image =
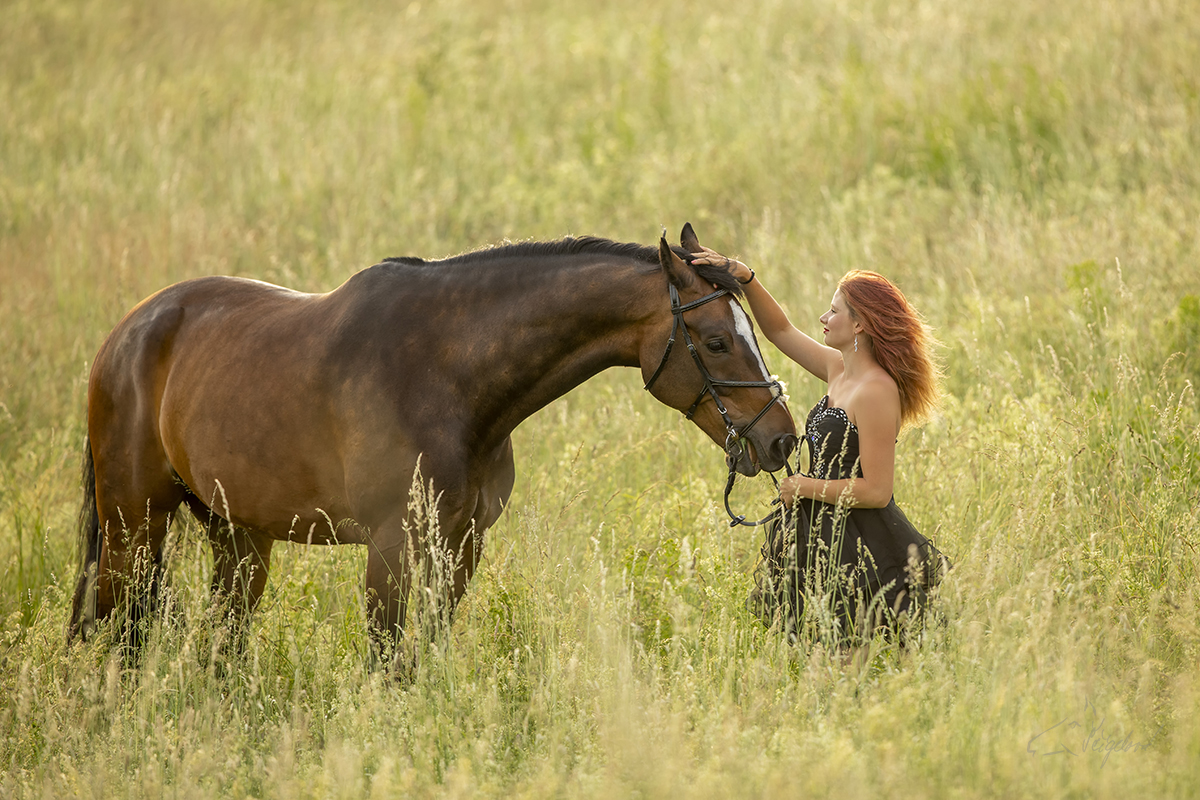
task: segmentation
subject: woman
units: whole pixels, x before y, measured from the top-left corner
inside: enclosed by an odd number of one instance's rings
[[[780,523],[771,527],[748,605],[769,626],[777,620],[790,635],[798,635],[805,601],[818,604],[824,613],[810,614],[810,626],[846,644],[882,625],[892,626],[922,611],[927,589],[938,581],[945,567],[944,558],[909,521],[893,500],[896,439],[902,428],[929,417],[937,404],[940,375],[932,356],[929,331],[898,289],[878,273],[854,270],[842,278],[821,321],[824,328],[824,345],[796,328],[750,267],[705,248],[693,261],[726,267],[745,288],[745,296],[761,331],[780,351],[827,384],[826,394],[808,414],[804,435],[809,449],[809,472],[784,478],[780,488],[785,511]]]

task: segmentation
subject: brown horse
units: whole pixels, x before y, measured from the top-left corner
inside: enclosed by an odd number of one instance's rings
[[[446,551],[458,554],[440,597],[446,623],[476,568],[483,537],[508,500],[515,478],[511,433],[523,419],[599,372],[613,366],[640,367],[654,396],[669,407],[688,410],[695,424],[726,449],[732,466],[743,475],[780,469],[797,442],[793,421],[763,363],[749,320],[734,297],[741,289],[725,271],[687,263],[700,246],[688,225],[680,248],[621,244],[593,237],[501,246],[444,260],[390,259],[360,272],[329,293],[309,294],[239,277],[204,277],[171,285],[141,302],[116,326],[96,355],[88,386],[88,432],[84,462],[85,501],[80,524],[81,565],[67,639],[87,634],[95,621],[120,610],[126,644],[135,651],[145,634],[137,622],[153,609],[162,570],[162,549],[171,517],[183,503],[207,526],[215,559],[212,592],[243,622],[264,591],[274,541],[363,544],[369,547],[365,580],[372,639],[386,650],[401,639],[413,573],[429,569],[430,549],[411,501],[415,470],[434,490],[438,527]],[[668,347],[682,329],[689,349]]]

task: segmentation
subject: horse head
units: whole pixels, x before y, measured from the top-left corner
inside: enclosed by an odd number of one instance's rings
[[[794,422],[785,402],[782,385],[768,372],[749,317],[738,301],[742,288],[726,270],[705,265],[691,265],[688,255],[701,249],[690,223],[683,228],[680,249],[670,247],[664,236],[660,241],[659,258],[670,301],[670,313],[657,318],[641,347],[641,365],[647,388],[661,402],[681,411],[725,450],[729,462],[741,475],[754,475],[762,469],[774,472],[784,467],[798,441]]]

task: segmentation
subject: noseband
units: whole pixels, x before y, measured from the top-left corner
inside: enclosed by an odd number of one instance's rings
[[[685,343],[704,381],[703,385],[696,399],[684,415],[690,421],[706,394],[712,398],[725,425],[727,434],[725,449],[729,466],[729,474],[724,495],[725,508],[732,521],[731,527],[739,525],[754,526],[761,525],[773,518],[774,514],[755,522],[747,521],[743,515],[736,515],[731,511],[729,498],[736,475],[735,464],[743,452],[742,440],[775,404],[781,402],[784,394],[782,386],[778,380],[754,381],[736,381],[716,379],[710,374],[700,357],[689,330],[683,318],[683,313],[731,293],[726,289],[719,289],[698,299],[682,304],[677,290],[673,284],[669,284],[673,325],[663,356],[656,370],[645,384],[644,388],[649,391],[662,372],[670,356],[678,332],[682,330]],[[768,388],[772,390],[772,398],[740,432],[736,429],[717,391],[717,387],[736,388]],[[791,474],[790,463],[787,472]]]

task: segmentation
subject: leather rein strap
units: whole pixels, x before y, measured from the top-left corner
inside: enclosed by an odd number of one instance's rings
[[[673,321],[671,333],[659,365],[643,387],[649,391],[666,366],[676,340],[678,332],[682,330],[686,345],[704,381],[703,385],[696,399],[685,414],[690,421],[706,394],[712,398],[726,427],[727,437],[725,445],[729,474],[724,494],[724,505],[733,527],[738,525],[755,526],[767,523],[775,516],[775,512],[757,521],[747,521],[744,515],[735,515],[730,506],[730,497],[736,476],[735,463],[742,453],[742,440],[775,404],[783,400],[783,388],[778,380],[754,381],[732,381],[713,378],[702,361],[683,316],[685,312],[731,293],[726,289],[720,289],[682,305],[676,287],[670,283],[669,288]],[[717,387],[734,388],[768,388],[772,390],[772,398],[740,432],[736,429],[717,391]],[[789,475],[793,473],[789,463],[786,468]],[[778,482],[772,473],[772,478],[778,488]]]

